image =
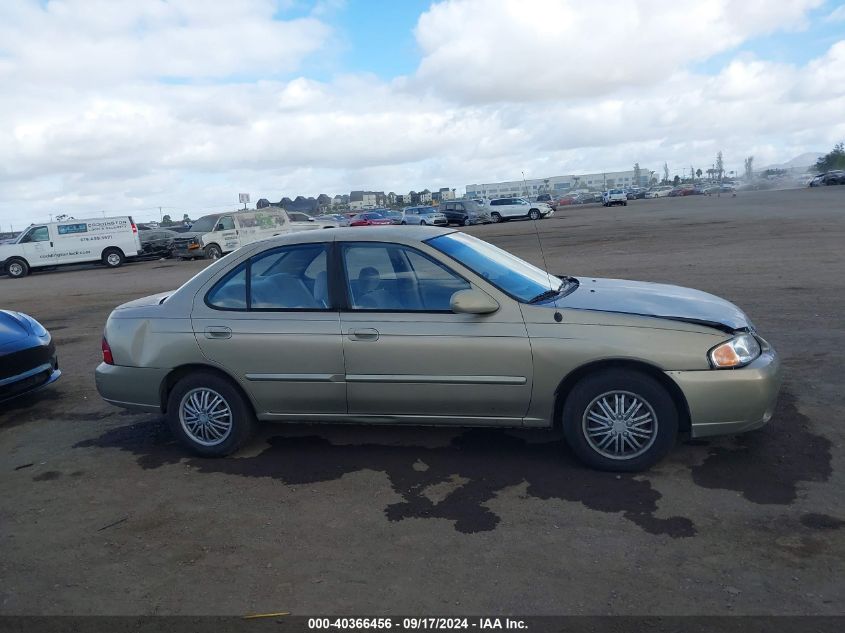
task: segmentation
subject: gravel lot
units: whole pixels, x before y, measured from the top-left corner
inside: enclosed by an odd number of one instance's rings
[[[626,207],[573,207],[537,224],[550,271],[684,284],[723,296],[743,307],[784,358],[787,381],[773,423],[749,435],[682,443],[666,461],[642,476],[595,473],[578,465],[556,436],[541,432],[285,425],[266,426],[258,439],[233,459],[206,460],[185,456],[156,416],[123,412],[100,401],[93,380],[103,325],[111,308],[130,299],[176,287],[204,266],[204,262],[159,261],[132,264],[114,271],[94,267],[34,275],[23,280],[0,279],[0,307],[29,312],[54,333],[64,377],[51,388],[0,409],[0,614],[236,614],[287,611],[297,614],[845,614],[845,389],[845,186],[814,189],[633,201]],[[471,232],[543,265],[533,224],[528,221],[471,228]]]

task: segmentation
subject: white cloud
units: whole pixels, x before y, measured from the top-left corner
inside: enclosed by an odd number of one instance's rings
[[[358,73],[321,81],[286,73],[329,46],[331,28],[316,18],[294,21],[273,20],[275,3],[254,0],[247,3],[153,2],[91,4],[66,0],[41,6],[30,2],[2,3],[0,10],[0,79],[15,89],[0,92],[0,227],[45,219],[49,213],[70,212],[77,216],[124,209],[144,218],[158,216],[157,205],[193,213],[234,205],[239,190],[276,200],[284,195],[336,193],[362,187],[401,191],[516,178],[523,169],[529,177],[630,167],[635,161],[656,171],[667,160],[674,173],[691,164],[706,168],[721,148],[731,169],[739,169],[745,155],[755,153],[757,165],[782,161],[808,150],[826,149],[845,136],[845,39],[802,67],[738,55],[715,76],[691,72],[689,63],[727,49],[755,34],[798,24],[812,3],[713,2],[703,11],[695,4],[616,3],[609,14],[585,3],[522,3],[532,9],[526,18],[507,2],[485,3],[482,11],[473,0],[437,4],[420,20],[417,33],[424,56],[417,74],[389,81]],[[194,81],[185,84],[162,82],[158,78],[185,73]],[[255,34],[247,43],[238,38],[242,31]]]
[[[793,0],[773,3],[766,0],[716,0],[708,3],[697,0],[605,0],[587,3],[574,0],[500,0],[494,3],[484,0],[446,0],[431,7],[420,19],[415,32],[424,55],[419,71],[419,82],[450,96],[476,102],[523,101],[527,99],[588,97],[610,93],[620,87],[658,83],[666,75],[692,62],[703,60],[736,46],[751,37],[782,28],[800,27],[808,9],[821,5],[822,0]]]
[[[845,21],[845,4],[843,4],[834,9],[826,18],[826,21],[831,22],[840,22]]]

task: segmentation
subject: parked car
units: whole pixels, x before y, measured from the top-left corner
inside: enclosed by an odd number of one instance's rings
[[[205,456],[224,456],[237,450],[252,434],[257,420],[283,422],[342,422],[560,428],[573,451],[587,464],[605,470],[640,471],[669,453],[680,431],[697,437],[744,432],[765,425],[772,416],[782,374],[776,353],[739,307],[711,294],[670,285],[553,275],[466,233],[444,228],[395,226],[362,231],[341,229],[290,234],[254,243],[204,269],[177,290],[139,299],[115,308],[107,320],[102,345],[104,358],[94,374],[102,398],[124,408],[164,413],[175,436],[190,450]]]
[[[607,207],[617,205],[627,206],[628,197],[623,189],[610,189],[602,194],[602,204]]]
[[[332,222],[336,223],[338,227],[344,227],[349,226],[349,218],[342,214],[339,213],[335,214],[326,214],[317,216],[313,219],[317,222]]]
[[[338,227],[336,222],[324,220],[320,221],[302,212],[288,212],[278,207],[268,207],[260,210],[241,211],[204,216],[193,223],[190,231],[183,233],[174,239],[173,254],[182,259],[191,259],[202,258],[217,259],[251,242],[286,233]]]
[[[551,215],[555,212],[548,204],[541,202],[530,202],[524,198],[497,198],[490,201],[490,215],[492,223],[496,223],[513,219],[520,219],[527,218],[533,220],[538,220]]]
[[[820,184],[825,186],[834,185],[838,185],[845,184],[845,170],[834,170],[821,175],[821,180]]]
[[[350,218],[350,227],[370,226],[387,225],[393,224],[392,220],[379,213],[370,211],[366,212],[360,213]]]
[[[448,224],[455,224],[466,226],[477,224],[482,224],[491,222],[489,211],[486,205],[474,199],[459,199],[445,202],[440,205],[439,209],[445,216]]]
[[[567,206],[574,205],[579,203],[580,199],[577,195],[567,195],[557,199],[555,203],[556,210],[562,206]]]
[[[144,256],[145,255],[156,257],[171,257],[175,238],[180,234],[166,229],[156,228],[158,229],[139,230],[139,236]]]
[[[18,396],[38,390],[58,380],[61,375],[59,368],[54,344],[50,334],[37,320],[27,314],[0,309],[0,403],[4,402]]]
[[[407,207],[402,210],[402,216],[400,224],[407,224],[412,225],[416,224],[423,225],[431,225],[448,226],[448,221],[446,215],[437,209],[431,206],[414,206],[412,207]]]
[[[671,186],[658,186],[650,189],[646,192],[645,198],[653,198],[668,197],[674,188]]]
[[[33,225],[24,231],[10,244],[0,245],[0,269],[12,278],[22,278],[34,270],[72,264],[99,262],[110,268],[116,268],[122,265],[127,258],[139,256],[143,251],[136,226],[131,216],[120,216],[89,219],[71,220]]]

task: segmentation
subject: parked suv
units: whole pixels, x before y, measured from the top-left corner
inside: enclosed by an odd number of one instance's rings
[[[495,223],[512,219],[528,218],[533,220],[537,220],[543,217],[547,217],[553,214],[553,210],[550,205],[542,202],[530,202],[524,198],[499,198],[490,200],[490,213],[491,221]]]
[[[429,206],[418,206],[416,207],[408,207],[403,209],[400,223],[404,225],[432,225],[447,226],[448,222],[446,216],[433,207]]]
[[[606,206],[620,205],[627,206],[627,196],[624,190],[620,189],[610,189],[602,194],[603,201],[603,205]]]
[[[440,209],[447,219],[448,224],[456,224],[465,226],[490,222],[490,215],[488,209],[482,204],[473,199],[461,199],[459,200],[445,202],[440,205]]]

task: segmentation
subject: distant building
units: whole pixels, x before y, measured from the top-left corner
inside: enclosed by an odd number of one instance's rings
[[[349,194],[349,208],[355,211],[359,211],[362,209],[375,209],[378,205],[378,196],[376,191],[354,191]],[[384,193],[382,192],[382,197],[384,197]]]
[[[466,196],[490,198],[513,196],[531,196],[543,193],[564,194],[571,190],[585,189],[594,190],[602,190],[613,187],[648,186],[651,172],[646,168],[641,168],[639,182],[637,182],[633,170],[575,175],[558,176],[546,178],[509,181],[493,183],[473,184],[466,185]]]

